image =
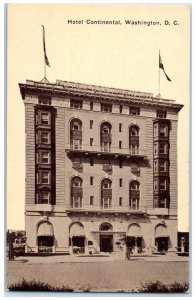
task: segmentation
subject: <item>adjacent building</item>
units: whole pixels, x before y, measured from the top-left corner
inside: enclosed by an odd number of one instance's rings
[[[44,78],[41,82],[37,82],[29,80],[19,85],[25,108],[26,158],[25,228],[27,237],[28,250],[38,252],[45,251],[78,253],[99,252],[122,252],[125,237],[129,237],[129,243],[135,253],[148,251],[154,247],[158,251],[173,251],[177,245],[177,211],[178,205],[177,184],[177,131],[178,113],[182,107],[174,101],[152,96],[154,94],[77,83],[57,80],[55,84],[51,84]]]

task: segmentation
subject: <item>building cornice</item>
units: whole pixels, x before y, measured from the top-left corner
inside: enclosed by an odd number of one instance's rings
[[[38,96],[42,95],[46,96],[63,98],[67,97],[68,98],[73,97],[75,98],[86,99],[94,101],[103,102],[105,101],[114,103],[131,105],[146,106],[150,106],[167,109],[172,109],[179,112],[184,105],[176,104],[174,100],[166,99],[158,97],[153,97],[153,93],[148,93],[128,90],[105,87],[71,82],[58,80],[57,79],[56,84],[54,84],[43,82],[39,82],[27,80],[26,84],[19,83],[20,90],[23,100],[26,95],[33,95]]]

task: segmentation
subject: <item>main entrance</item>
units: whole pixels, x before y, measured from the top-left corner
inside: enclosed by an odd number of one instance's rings
[[[113,232],[112,234],[113,229],[112,225],[109,223],[104,223],[100,225],[100,251],[103,252],[109,252],[109,253],[113,251]]]
[[[113,235],[100,235],[100,251],[103,252],[112,252],[113,250]]]
[[[158,224],[155,229],[155,244],[158,252],[159,251],[163,251],[167,252],[168,251],[169,241],[169,236],[167,231],[167,227],[163,224]]]

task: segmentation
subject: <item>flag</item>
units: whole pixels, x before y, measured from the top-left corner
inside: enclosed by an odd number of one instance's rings
[[[172,81],[171,80],[166,73],[164,69],[164,68],[160,54],[159,52],[159,68],[162,69],[168,81]]]
[[[49,61],[46,54],[45,39],[45,29],[43,25],[42,24],[43,30],[43,46],[44,54],[45,64],[50,67]]]

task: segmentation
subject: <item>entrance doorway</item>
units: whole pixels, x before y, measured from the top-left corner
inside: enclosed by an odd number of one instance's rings
[[[72,240],[73,253],[84,253],[85,251],[85,237],[83,236],[74,236],[73,235]]]
[[[113,235],[100,235],[100,251],[103,252],[109,252],[109,253],[113,251]]]
[[[158,237],[156,238],[155,239],[155,244],[157,247],[157,251],[166,251],[167,253],[168,249],[168,237]]]

